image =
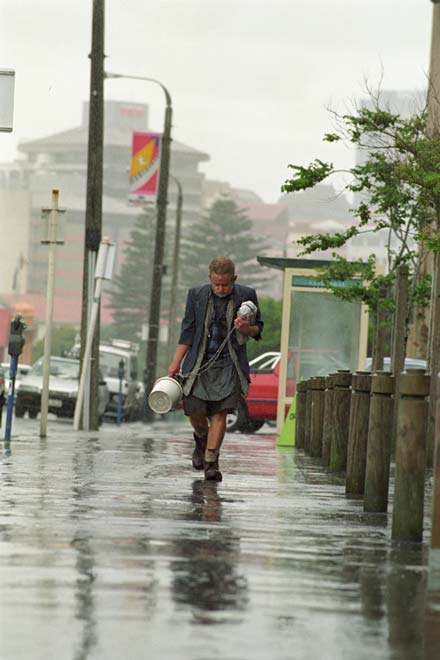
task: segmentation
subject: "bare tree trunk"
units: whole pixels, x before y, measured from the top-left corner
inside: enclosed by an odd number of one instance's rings
[[[435,417],[437,394],[437,380],[440,369],[440,254],[435,254],[434,261],[433,294],[431,300],[431,317],[430,332],[428,346],[429,350],[428,355],[428,367],[431,377],[430,382],[429,405],[427,432],[427,464],[432,467],[433,463]]]
[[[387,295],[387,287],[383,286],[379,292],[379,297],[376,308],[375,329],[372,360],[372,373],[383,370],[384,362],[385,343],[386,333],[386,313],[385,302]]]
[[[433,2],[432,27],[429,80],[427,101],[428,121],[427,131],[429,136],[440,130],[440,4]],[[427,344],[428,338],[429,311],[416,308],[414,312],[414,318],[410,329],[408,341],[408,356],[426,359],[428,352]],[[434,273],[434,262],[431,254],[426,254],[424,247],[419,245],[421,267],[418,276],[428,273]]]
[[[408,293],[409,289],[408,268],[407,264],[401,264],[398,268],[395,297],[395,308],[393,328],[393,334],[391,354],[391,370],[395,378],[394,404],[394,408],[392,430],[392,441],[391,446],[394,451],[396,441],[397,421],[397,404],[399,393],[399,376],[404,369],[408,331],[409,318],[408,309]]]

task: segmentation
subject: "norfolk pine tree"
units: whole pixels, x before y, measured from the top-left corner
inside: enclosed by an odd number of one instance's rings
[[[119,274],[114,277],[110,291],[110,305],[113,309],[113,321],[112,328],[114,336],[133,341],[139,341],[142,325],[147,323],[150,300],[152,270],[153,264],[155,208],[147,209],[137,217],[134,227],[130,234],[130,238],[124,249],[124,258]],[[166,310],[166,296],[167,292],[164,286],[162,307]]]
[[[257,288],[271,277],[256,261],[257,255],[261,255],[267,248],[265,241],[254,234],[252,222],[246,215],[245,210],[241,210],[233,199],[226,196],[217,200],[203,217],[187,228],[182,239],[181,255],[182,267],[181,281],[183,292],[190,287],[206,283],[209,263],[215,256],[225,256],[233,260],[236,265],[239,283],[248,285]]]

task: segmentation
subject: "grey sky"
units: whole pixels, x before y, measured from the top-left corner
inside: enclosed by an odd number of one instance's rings
[[[352,163],[352,153],[321,142],[322,134],[333,127],[326,106],[341,108],[361,94],[365,77],[374,87],[383,72],[382,88],[410,90],[425,87],[428,68],[432,5],[428,0],[370,0],[365,4],[350,0],[154,0],[106,0],[106,70],[158,78],[169,88],[174,104],[174,137],[210,154],[212,161],[203,167],[209,177],[229,181],[235,186],[253,189],[267,201],[275,201],[287,173],[287,162],[305,163],[317,156],[332,159],[345,166]],[[82,101],[88,98],[89,86],[92,0],[0,0],[0,68],[16,69],[14,134],[0,134],[0,161],[12,160],[18,140],[45,136],[80,123]],[[164,103],[160,90],[145,82],[106,80],[106,97],[150,103],[151,128],[161,130]]]

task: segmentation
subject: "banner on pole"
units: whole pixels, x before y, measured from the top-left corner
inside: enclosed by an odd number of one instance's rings
[[[161,154],[161,134],[157,133],[147,133],[133,132],[131,164],[129,180],[130,182],[128,198],[129,203],[133,205],[144,205],[147,203],[156,202],[158,192]]]

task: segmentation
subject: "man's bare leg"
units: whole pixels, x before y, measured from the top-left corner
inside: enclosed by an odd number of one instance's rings
[[[207,437],[209,428],[208,418],[203,414],[192,414],[188,417],[195,433],[198,437]]]
[[[208,435],[208,439],[207,448],[211,450],[219,450],[222,444],[226,431],[226,427],[227,411],[222,411],[211,416],[209,430]]]
[[[193,414],[189,416],[190,422],[194,430],[194,436],[195,446],[192,458],[193,467],[197,470],[202,470],[204,467],[204,460],[208,434],[209,430],[209,425],[208,418],[203,414]]]
[[[222,480],[222,475],[219,469],[218,462],[219,453],[224,437],[226,430],[226,425],[227,411],[222,411],[211,416],[208,437],[207,447],[205,453],[205,477],[207,480],[220,481]]]

